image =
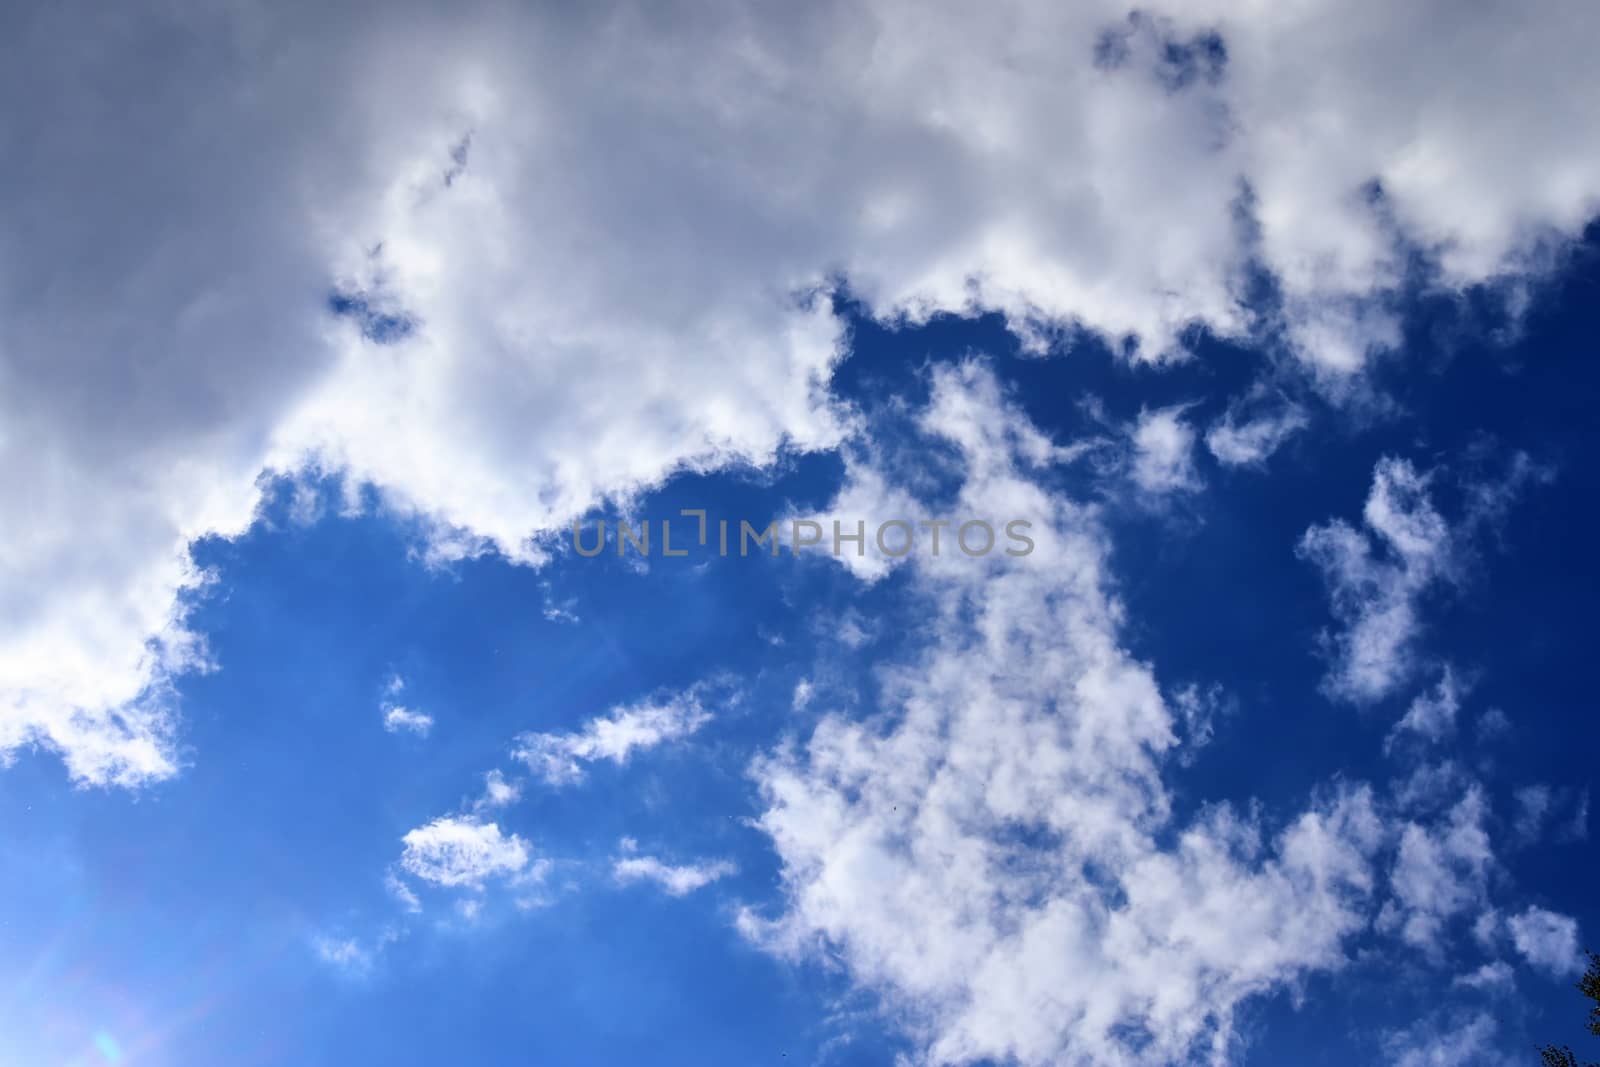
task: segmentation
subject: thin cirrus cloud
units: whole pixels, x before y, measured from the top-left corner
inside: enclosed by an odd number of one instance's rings
[[[388,733],[409,733],[419,737],[428,737],[435,722],[430,715],[399,705],[386,705],[383,710],[383,726]]]
[[[194,539],[248,530],[261,503],[263,470],[336,474],[422,524],[427,559],[494,551],[521,563],[543,559],[542,538],[600,500],[640,491],[684,468],[768,462],[780,451],[833,448],[846,426],[827,385],[846,338],[821,289],[843,277],[869,313],[889,319],[994,308],[1036,349],[1073,322],[1146,359],[1176,354],[1187,329],[1271,343],[1335,397],[1400,335],[1394,306],[1416,249],[1430,257],[1433,284],[1449,292],[1492,282],[1512,303],[1593,213],[1600,184],[1592,3],[1384,5],[1353,14],[1332,0],[1273,7],[1221,0],[1128,14],[1110,2],[935,9],[887,1],[654,18],[628,2],[583,8],[456,4],[448,20],[409,2],[388,9],[379,33],[355,9],[166,7],[131,26],[114,11],[41,7],[15,15],[0,38],[0,91],[50,103],[7,118],[6,243],[0,257],[0,490],[30,505],[29,521],[0,530],[0,754],[42,745],[82,784],[137,786],[177,774],[183,733],[174,680],[214,665],[190,612],[208,582],[187,551]],[[1263,275],[1277,294],[1268,308],[1248,298]]]
[[[363,974],[371,970],[373,962],[372,953],[353,938],[336,938],[323,936],[315,939],[313,946],[319,959],[330,966],[347,973]]]
[[[1442,669],[1439,681],[1434,688],[1416,696],[1386,740],[1386,749],[1392,748],[1401,738],[1408,736],[1427,742],[1439,742],[1453,734],[1456,729],[1461,700],[1465,688],[1454,669],[1447,664]]]
[[[1393,1067],[1493,1067],[1509,1062],[1511,1058],[1498,1045],[1499,1028],[1493,1016],[1483,1011],[1437,1012],[1405,1029],[1386,1035],[1384,1045]]]
[[[603,760],[622,765],[636,752],[686,738],[712,720],[712,711],[705,706],[707,688],[698,686],[685,691],[614,708],[606,715],[593,718],[571,733],[528,733],[518,737],[511,754],[547,785],[554,786],[572,785],[584,779],[586,765]]]
[[[700,861],[686,864],[672,864],[653,856],[635,854],[636,844],[629,838],[622,842],[623,855],[615,859],[612,865],[612,877],[620,884],[627,885],[642,882],[654,884],[669,896],[678,897],[685,896],[714,882],[737,873],[737,865],[727,860]]]

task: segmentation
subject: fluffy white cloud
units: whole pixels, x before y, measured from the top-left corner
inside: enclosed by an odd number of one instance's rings
[[[1339,519],[1307,530],[1298,551],[1322,569],[1332,597],[1334,613],[1345,628],[1330,638],[1333,663],[1326,681],[1329,692],[1352,701],[1371,701],[1385,696],[1408,677],[1415,668],[1414,643],[1421,628],[1417,599],[1426,588],[1453,573],[1454,562],[1449,528],[1428,497],[1429,478],[1406,461],[1386,456],[1378,462],[1363,513],[1366,531],[1359,530]]]
[[[1151,493],[1198,490],[1203,487],[1194,462],[1195,430],[1181,418],[1185,409],[1182,405],[1158,410],[1142,412],[1131,432],[1132,454],[1131,477],[1140,488]]]
[[[713,714],[702,704],[703,688],[695,687],[680,693],[612,709],[608,716],[592,718],[577,733],[528,733],[519,737],[511,754],[549,785],[560,786],[578,782],[584,777],[584,764],[600,759],[625,764],[634,752],[689,736],[711,720]]]
[[[1026,420],[991,390],[981,367],[970,364],[936,373],[929,426],[961,452],[968,473],[959,503],[974,510],[1023,508],[1040,517],[1039,549],[1029,557],[994,560],[920,556],[909,566],[929,606],[928,645],[905,661],[881,665],[886,704],[865,721],[827,714],[806,743],[771,753],[753,768],[767,805],[758,821],[783,861],[784,907],[775,918],[743,913],[746,934],[777,953],[836,957],[912,1031],[929,1062],[1159,1064],[1224,1054],[1237,1039],[1233,1018],[1242,1001],[1343,961],[1343,938],[1362,925],[1383,828],[1366,789],[1337,790],[1273,830],[1220,805],[1186,825],[1173,825],[1160,768],[1177,743],[1173,718],[1150,669],[1118,645],[1120,607],[1107,590],[1104,540],[1092,511],[1039,487],[1016,447]]]
[[[484,792],[476,804],[481,808],[492,808],[505,807],[515,803],[521,798],[521,783],[506,778],[503,772],[497,769],[489,771],[485,776]]]
[[[1434,826],[1412,821],[1404,826],[1390,878],[1394,899],[1385,904],[1379,925],[1398,931],[1403,940],[1436,959],[1443,958],[1445,923],[1484,903],[1487,880],[1494,858],[1486,828],[1487,807],[1482,791],[1475,785]]]
[[[398,705],[388,705],[384,707],[383,723],[386,731],[392,733],[408,732],[420,737],[428,737],[435,722],[430,715]]]
[[[615,860],[612,869],[614,878],[620,883],[627,884],[643,881],[653,882],[670,896],[679,897],[684,896],[713,882],[736,873],[737,869],[733,863],[723,860],[681,865],[671,865],[654,856],[626,855]]]
[[[537,874],[537,865],[531,865],[532,853],[528,843],[516,834],[503,835],[497,823],[487,823],[464,817],[441,817],[404,835],[400,866],[409,874],[421,880],[441,887],[479,889],[490,879],[509,879]]]
[[[203,582],[187,551],[195,537],[243,531],[257,509],[261,470],[313,467],[376,485],[386,504],[424,519],[435,559],[495,548],[517,561],[541,558],[541,538],[596,503],[687,468],[767,460],[781,447],[828,447],[842,427],[824,389],[843,334],[815,287],[841,275],[875,314],[920,319],[936,311],[996,307],[1033,343],[1073,322],[1158,356],[1197,323],[1227,337],[1272,336],[1332,384],[1399,337],[1390,298],[1413,246],[1437,260],[1436,285],[1517,287],[1594,213],[1600,181],[1592,3],[1385,5],[1353,12],[1333,0],[1277,5],[1211,0],[1128,17],[1121,3],[834,4],[662,13],[644,4],[517,7],[467,2],[440,13],[402,1],[376,27],[359,12],[292,4],[167,5],[132,24],[114,10],[40,6],[12,19],[0,45],[0,90],[41,103],[5,118],[7,245],[0,252],[0,494],[29,508],[0,538],[0,754],[38,743],[59,752],[77,781],[134,785],[173,774],[180,759],[170,682],[207,662],[185,606]],[[1242,297],[1263,272],[1275,283],[1272,308],[1248,307]]]
[[[1001,551],[1022,545],[1005,530],[1011,520],[1032,521],[1027,499],[997,502],[994,510],[983,511],[946,501],[934,507],[891,479],[885,469],[924,471],[928,461],[925,453],[913,454],[918,445],[898,442],[905,454],[891,454],[897,445],[869,436],[860,422],[846,450],[843,482],[823,511],[807,516],[824,530],[815,551],[826,553],[869,584],[916,556],[962,552],[959,527],[969,518],[990,523]],[[1037,470],[1074,460],[1096,447],[1091,442],[1059,447],[1025,420],[1012,420],[992,426],[980,426],[982,415],[1005,407],[1007,402],[1000,382],[977,361],[968,361],[953,373],[945,368],[935,372],[931,403],[915,418],[915,430],[959,445],[967,462],[997,454]],[[847,643],[863,644],[866,637],[852,617],[839,624],[837,636]],[[860,550],[841,539],[839,552],[833,552],[835,523],[842,534],[866,533]],[[950,526],[936,531],[925,524],[942,520]],[[897,520],[906,525],[883,529],[884,524]],[[972,544],[981,544],[974,532]]]
[[[873,582],[886,575],[914,550],[907,547],[918,534],[918,521],[941,517],[924,515],[912,498],[903,491],[886,483],[875,464],[863,457],[847,452],[844,481],[825,511],[802,517],[821,527],[820,542],[811,551],[826,554],[864,580]],[[884,529],[882,547],[878,541],[879,531],[892,522],[908,524]],[[780,528],[793,529],[791,516],[780,522]],[[862,535],[860,543],[845,539]],[[836,546],[833,535],[840,535]]]
[[[1530,965],[1544,969],[1556,975],[1575,973],[1584,969],[1578,941],[1578,925],[1575,919],[1537,907],[1531,907],[1522,913],[1509,918],[1507,924],[1517,950]]]

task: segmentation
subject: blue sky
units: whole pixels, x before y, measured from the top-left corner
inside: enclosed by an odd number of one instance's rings
[[[1592,647],[1600,419],[1597,121],[1582,4],[1536,19],[1512,5],[1355,14],[1316,2],[1274,15],[1219,0],[1180,14],[1087,4],[912,14],[889,3],[792,11],[400,5],[377,31],[352,7],[83,13],[21,8],[0,26],[0,146],[25,163],[1,181],[0,492],[0,1067],[420,1064],[1384,1064],[1432,1067],[1534,1063],[1539,1042],[1589,1042],[1573,983],[1596,936]],[[739,522],[782,530],[778,555],[738,553]],[[994,551],[969,555],[954,539],[969,519],[999,532]],[[652,553],[616,550],[618,524],[651,525]],[[870,545],[891,519],[915,533],[903,557]],[[828,551],[830,527],[862,523],[866,550]],[[605,523],[605,551],[580,556],[571,535]],[[823,547],[794,550],[796,523],[817,522]],[[1427,57],[1400,48],[1422,26],[1440,42]],[[922,520],[949,520],[937,555]]]

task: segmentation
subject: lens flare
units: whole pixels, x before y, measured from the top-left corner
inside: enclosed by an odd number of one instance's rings
[[[98,1031],[94,1037],[94,1045],[108,1063],[117,1064],[122,1062],[122,1054],[119,1046],[112,1036],[104,1031]]]

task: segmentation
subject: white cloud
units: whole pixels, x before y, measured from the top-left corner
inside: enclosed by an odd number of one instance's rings
[[[1385,1044],[1392,1067],[1500,1067],[1508,1061],[1495,1044],[1497,1025],[1493,1017],[1483,1012],[1470,1012],[1447,1017],[1435,1016],[1400,1032],[1389,1034]]]
[[[1497,909],[1490,908],[1481,912],[1474,921],[1471,930],[1474,939],[1481,948],[1488,952],[1492,952],[1497,948],[1503,924],[1502,917]]]
[[[1461,798],[1482,786],[1453,759],[1443,759],[1437,762],[1415,761],[1408,769],[1391,781],[1390,788],[1398,810],[1409,816],[1418,817],[1437,814],[1457,804]]]
[[[1217,718],[1228,711],[1231,704],[1220,685],[1214,685],[1202,690],[1197,684],[1190,684],[1172,694],[1171,702],[1177,712],[1175,717],[1182,726],[1180,737],[1187,747],[1181,758],[1185,762],[1191,762],[1199,750],[1211,742],[1215,732]]]
[[[373,962],[371,954],[354,939],[319,937],[314,941],[314,949],[319,959],[337,969],[348,973],[363,974],[370,971]]]
[[[624,765],[634,752],[687,737],[709,722],[713,715],[702,703],[703,689],[697,686],[683,692],[612,709],[608,716],[592,718],[577,733],[527,733],[518,738],[512,754],[548,785],[558,786],[576,783],[584,777],[584,764],[601,759]]]
[[[1578,925],[1575,919],[1537,907],[1531,907],[1522,913],[1508,918],[1507,924],[1517,950],[1529,964],[1558,976],[1582,971],[1584,966],[1578,939]]]
[[[1332,664],[1326,686],[1337,697],[1368,702],[1386,696],[1415,670],[1415,641],[1421,629],[1417,599],[1426,588],[1452,574],[1454,566],[1450,530],[1427,496],[1430,476],[1419,472],[1407,461],[1386,456],[1377,463],[1363,515],[1367,531],[1360,531],[1339,519],[1308,529],[1299,546],[1300,554],[1322,569],[1332,597],[1334,614],[1345,628],[1331,637]]]
[[[1179,405],[1163,409],[1142,412],[1131,432],[1133,452],[1131,474],[1135,483],[1146,492],[1159,494],[1177,491],[1197,491],[1203,486],[1194,463],[1195,431],[1182,418],[1186,405]]]
[[[1013,519],[1029,520],[1027,511],[962,512],[960,516],[928,505],[890,477],[887,470],[925,472],[929,465],[927,455],[911,453],[904,445],[871,438],[857,431],[843,450],[844,478],[824,510],[806,517],[822,526],[821,542],[813,550],[830,554],[858,578],[871,584],[920,553],[954,554],[959,551],[959,525],[968,518],[984,520],[1000,531]],[[1001,384],[992,374],[978,371],[978,363],[967,363],[957,372],[962,388],[949,388],[948,371],[936,372],[931,404],[917,415],[916,426],[920,431],[959,445],[968,458],[987,453],[992,440],[1004,440],[1010,454],[1034,470],[1069,462],[1081,455],[1090,445],[1058,446],[1026,421],[979,428],[973,425],[972,410],[990,410],[1007,403]],[[864,645],[869,638],[854,614],[837,623],[835,636],[849,644]],[[926,525],[941,518],[950,526],[941,530]],[[861,544],[843,539],[864,532]],[[999,535],[1000,545],[1011,546],[1008,535]],[[839,552],[833,552],[836,529],[839,534]],[[897,521],[905,525],[885,528],[885,524]]]
[[[1553,791],[1546,785],[1536,784],[1516,790],[1514,797],[1518,811],[1514,823],[1514,834],[1524,843],[1533,843],[1538,839],[1553,803]]]
[[[1510,966],[1500,960],[1494,960],[1493,963],[1487,963],[1469,974],[1462,974],[1450,985],[1458,985],[1464,989],[1474,989],[1484,993],[1505,993],[1517,989],[1517,982]]]
[[[375,485],[386,505],[424,518],[435,559],[494,548],[519,561],[541,557],[537,540],[601,500],[655,483],[677,469],[769,460],[780,447],[828,447],[841,429],[823,388],[843,336],[826,303],[794,295],[840,275],[877,315],[918,320],[936,311],[997,308],[1033,343],[1071,322],[1158,355],[1197,323],[1225,337],[1273,335],[1332,384],[1399,337],[1392,307],[1409,245],[1436,257],[1438,287],[1518,286],[1591,216],[1600,179],[1591,4],[1384,5],[1354,15],[1333,0],[1275,6],[1212,0],[1128,19],[1125,5],[1021,3],[929,11],[893,0],[653,17],[642,4],[576,9],[468,3],[445,20],[422,4],[393,5],[378,33],[360,16],[281,5],[207,14],[173,6],[131,28],[116,12],[41,12],[1,45],[0,67],[44,104],[15,122],[0,197],[17,223],[0,262],[0,494],[31,509],[0,545],[0,753],[37,743],[59,752],[78,782],[135,785],[175,774],[180,746],[170,682],[206,662],[185,605],[203,580],[187,551],[197,536],[238,534],[253,520],[262,468],[313,469]],[[1241,302],[1256,272],[1270,273],[1280,299],[1269,313]],[[231,62],[168,63],[165,43],[180,39]],[[330,286],[344,295],[345,321],[327,315]]]
[[[420,913],[422,909],[421,901],[413,889],[404,882],[394,871],[386,872],[384,883],[385,889],[399,903],[406,912],[414,914]]]
[[[906,560],[915,551],[914,540],[919,534],[917,522],[927,517],[908,494],[886,482],[883,475],[869,459],[847,449],[843,482],[823,512],[801,516],[787,516],[779,525],[783,529],[796,517],[811,521],[821,526],[821,540],[811,551],[829,556],[865,581],[877,581]],[[904,526],[883,527],[890,522],[906,523],[910,529],[909,535]],[[859,543],[852,540],[858,533],[863,537]],[[882,529],[882,545],[877,539]]]
[[[582,621],[576,610],[577,602],[576,598],[568,597],[558,603],[553,598],[548,585],[543,587],[544,598],[543,617],[548,621],[565,624],[577,624]]]
[[[1228,466],[1260,466],[1293,435],[1309,425],[1309,419],[1302,407],[1286,401],[1279,410],[1239,422],[1239,413],[1232,407],[1206,432],[1205,443],[1218,462]]]
[[[1575,790],[1536,783],[1519,789],[1513,794],[1516,809],[1513,824],[1513,833],[1518,844],[1531,845],[1547,837],[1557,843],[1569,843],[1583,840],[1587,837],[1588,790]]]
[[[749,937],[776,953],[841,960],[857,983],[874,991],[932,1063],[1168,1063],[1221,1054],[1239,1039],[1232,1020],[1244,1000],[1342,963],[1344,937],[1362,927],[1383,829],[1367,789],[1338,789],[1272,829],[1221,804],[1175,826],[1160,769],[1176,745],[1174,720],[1149,667],[1132,658],[1117,642],[1121,608],[1107,591],[1104,538],[1091,511],[1035,485],[1014,443],[1024,416],[982,387],[985,370],[969,364],[936,372],[932,404],[950,417],[927,424],[959,450],[968,473],[958,503],[974,510],[1023,508],[1040,517],[1039,548],[1032,556],[988,563],[920,556],[911,564],[917,595],[928,600],[927,646],[907,658],[880,665],[885,703],[863,722],[827,715],[804,744],[778,749],[752,768],[766,803],[759,821],[782,861],[783,908],[772,918],[745,911],[739,923]]]
[[[1443,668],[1440,680],[1434,689],[1415,698],[1406,713],[1396,725],[1386,740],[1386,748],[1391,748],[1402,735],[1409,734],[1430,742],[1439,742],[1454,733],[1463,689],[1453,670],[1448,665]]]
[[[1431,490],[1437,471],[1420,472],[1407,460],[1386,456],[1377,461],[1362,515],[1364,530],[1338,519],[1308,529],[1297,548],[1300,555],[1320,568],[1331,596],[1333,613],[1343,628],[1324,636],[1332,661],[1324,686],[1331,695],[1362,704],[1381,699],[1412,677],[1420,665],[1416,645],[1423,628],[1419,601],[1441,585],[1461,581],[1474,536],[1483,528],[1495,529],[1517,495],[1527,483],[1548,480],[1550,473],[1519,452],[1509,455],[1502,474],[1461,479],[1465,505],[1453,528],[1432,502]],[[1451,678],[1450,687],[1408,713],[1409,730],[1444,729],[1454,715],[1458,683]]]
[[[478,808],[497,808],[509,806],[517,802],[521,796],[521,783],[507,779],[501,770],[496,769],[488,772],[485,776],[484,792],[477,802]]]
[[[435,722],[430,715],[409,709],[399,705],[386,705],[384,709],[383,722],[386,731],[392,733],[408,732],[420,737],[428,737]]]
[[[1489,708],[1479,718],[1475,727],[1476,738],[1481,742],[1485,742],[1509,733],[1511,729],[1511,720],[1501,708]]]
[[[400,865],[409,874],[421,880],[441,887],[479,889],[490,879],[510,879],[537,873],[537,865],[531,866],[532,854],[527,842],[515,834],[503,835],[498,825],[463,817],[441,817],[404,835]]]
[[[628,855],[617,859],[613,865],[613,875],[622,885],[646,880],[656,884],[670,896],[681,897],[722,878],[736,873],[737,867],[729,861],[713,861],[682,865],[670,865],[653,856]]]
[[[1435,959],[1443,959],[1446,947],[1446,923],[1485,903],[1488,874],[1495,860],[1484,824],[1489,812],[1481,789],[1475,785],[1433,826],[1413,821],[1404,826],[1390,877],[1394,899],[1385,904],[1379,927],[1398,930],[1401,939]]]
[[[394,927],[386,927],[365,942],[353,937],[318,935],[312,939],[312,949],[321,962],[349,977],[360,978],[370,975],[384,950],[404,936],[404,932]]]
[[[1453,983],[1457,986],[1474,989],[1485,992],[1506,992],[1514,989],[1515,983],[1512,968],[1502,961],[1494,961],[1483,965],[1471,973],[1457,977]]]
[[[869,629],[870,623],[852,608],[833,624],[831,633],[840,643],[849,648],[860,649],[871,643],[876,637],[875,631]]]

